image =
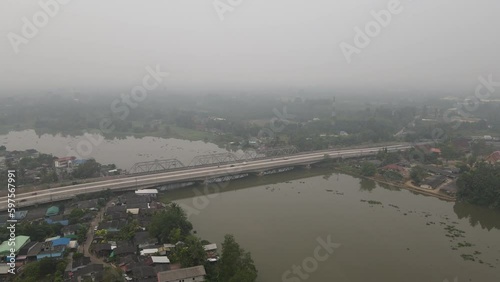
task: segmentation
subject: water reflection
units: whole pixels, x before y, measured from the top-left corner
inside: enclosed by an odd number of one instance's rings
[[[362,178],[360,181],[360,190],[364,191],[368,191],[370,192],[376,188],[376,182],[370,179],[368,179]]]
[[[457,202],[453,207],[453,211],[455,212],[459,219],[469,219],[469,223],[474,227],[478,225],[482,228],[489,231],[494,228],[500,230],[500,212],[488,208],[475,206],[470,204]]]

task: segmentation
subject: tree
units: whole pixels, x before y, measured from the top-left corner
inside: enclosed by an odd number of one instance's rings
[[[6,147],[3,145],[0,146],[0,151],[6,151]]]
[[[152,218],[149,230],[151,235],[158,238],[161,243],[177,243],[175,242],[170,242],[170,237],[173,233],[172,234],[173,230],[178,229],[180,230],[180,240],[184,239],[188,235],[189,235],[193,227],[191,223],[187,219],[186,213],[182,209],[177,203],[172,203],[166,207],[166,209],[156,213]]]
[[[221,258],[219,262],[219,281],[236,282],[254,282],[257,277],[257,271],[250,253],[241,248],[235,240],[234,235],[226,235],[223,243],[222,244],[222,251]]]
[[[100,167],[101,165],[93,159],[89,159],[84,163],[80,165],[74,170],[72,174],[73,176],[74,177],[78,179],[82,179],[94,177],[98,175],[100,171]]]
[[[196,266],[205,264],[207,258],[206,253],[200,240],[200,239],[192,235],[190,235],[185,238],[184,242],[175,248],[174,253],[173,259],[179,262],[183,268]]]
[[[70,225],[71,224],[75,224],[79,221],[81,217],[82,217],[87,213],[82,209],[76,208],[71,211],[68,217]]]
[[[56,282],[63,281],[62,279],[67,262],[64,260],[59,260],[52,258],[43,258],[41,260],[27,264],[24,268],[20,275],[17,275],[14,281],[33,282]]]
[[[361,166],[361,175],[366,176],[372,176],[376,174],[377,170],[377,168],[375,164],[368,162],[364,162]]]
[[[424,169],[420,166],[416,166],[411,169],[410,176],[413,182],[418,185],[425,179],[426,174]]]
[[[103,278],[102,278],[104,282],[112,282],[123,281],[122,271],[120,268],[110,267],[105,267],[104,270],[104,274]]]
[[[472,204],[483,206],[487,206],[495,208],[500,208],[500,166],[498,165],[494,166],[483,162],[477,165],[476,168],[468,172],[462,174],[457,181],[458,190],[457,193],[457,197],[462,201],[468,202]]]

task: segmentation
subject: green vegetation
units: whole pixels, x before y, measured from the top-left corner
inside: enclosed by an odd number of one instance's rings
[[[256,280],[257,276],[257,271],[250,253],[241,248],[235,240],[234,235],[226,235],[223,243],[222,244],[222,249],[223,247],[221,258],[218,265],[218,281],[231,282],[252,282]]]
[[[183,241],[182,245],[176,247],[173,252],[170,259],[174,262],[179,262],[183,268],[187,267],[191,267],[199,265],[205,265],[207,261],[207,257],[201,241],[198,237],[192,235],[188,235]]]
[[[54,236],[59,235],[62,225],[58,224],[49,224],[44,221],[39,222],[24,222],[16,226],[16,234],[22,235],[30,237],[31,241],[42,241],[49,237],[53,237]],[[0,228],[0,238],[2,241],[9,239],[9,234],[7,228]]]
[[[89,159],[84,163],[80,165],[75,169],[73,170],[72,175],[74,178],[79,179],[83,179],[87,178],[98,177],[99,175],[101,165],[93,159]]]
[[[375,175],[377,171],[377,167],[375,164],[368,162],[363,162],[361,166],[361,175],[366,176],[373,176]]]
[[[410,172],[410,177],[415,184],[420,185],[427,175],[423,167],[419,166],[416,166],[412,168]]]
[[[476,165],[471,171],[461,174],[457,182],[458,190],[457,195],[458,199],[475,205],[484,206],[500,209],[500,166],[495,166],[482,162]]]
[[[192,229],[192,225],[187,219],[185,212],[176,203],[170,203],[165,210],[158,212],[154,215],[149,229],[151,235],[157,237],[161,243],[166,243],[177,244],[170,256],[171,263],[180,263],[182,267],[190,267],[200,265],[204,265],[207,272],[207,281],[216,282],[252,282],[256,280],[257,272],[250,253],[244,251],[237,243],[232,235],[226,235],[224,243],[222,245],[223,250],[219,262],[214,264],[207,261],[207,255],[202,245],[209,243],[191,234]]]
[[[171,239],[179,240],[183,240],[189,235],[193,228],[192,224],[187,220],[186,214],[179,205],[175,203],[170,203],[165,209],[158,212],[153,216],[149,230],[151,235],[152,236],[157,237],[160,243],[176,243],[177,241],[172,242]]]
[[[22,272],[14,278],[14,282],[63,282],[64,272],[67,262],[64,260],[59,260],[51,258],[44,258],[39,261],[29,263],[24,267]]]

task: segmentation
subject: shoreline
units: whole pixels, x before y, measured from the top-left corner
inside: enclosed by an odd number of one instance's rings
[[[433,192],[420,188],[413,186],[407,185],[406,182],[403,184],[385,181],[377,178],[375,177],[369,177],[358,174],[351,171],[345,170],[341,168],[335,167],[334,170],[337,170],[343,173],[347,174],[366,179],[369,179],[374,181],[378,183],[381,183],[408,190],[414,192],[428,196],[431,196],[439,199],[442,200],[450,202],[456,202],[456,198],[435,192]]]

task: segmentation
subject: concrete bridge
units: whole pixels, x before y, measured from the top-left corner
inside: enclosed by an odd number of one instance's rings
[[[219,178],[223,178],[228,176],[249,173],[257,173],[263,175],[268,171],[284,168],[300,166],[309,166],[315,163],[322,161],[326,158],[331,159],[339,159],[356,158],[375,155],[381,150],[385,149],[389,152],[402,151],[407,150],[413,147],[411,144],[399,144],[401,145],[383,146],[351,149],[316,151],[291,155],[248,161],[243,161],[220,165],[211,165],[200,167],[193,167],[165,172],[161,172],[152,174],[134,175],[116,179],[54,188],[27,193],[17,194],[15,200],[16,210],[37,204],[49,203],[59,201],[71,199],[77,195],[102,191],[107,189],[114,190],[132,190],[156,187],[163,185],[186,182],[204,182],[210,179]],[[8,202],[7,197],[0,197],[0,210],[6,210],[8,206]]]

